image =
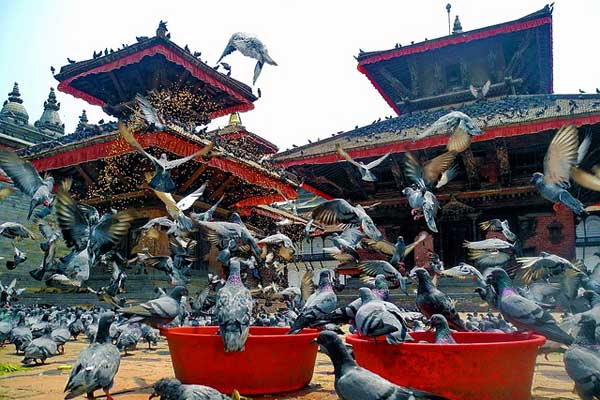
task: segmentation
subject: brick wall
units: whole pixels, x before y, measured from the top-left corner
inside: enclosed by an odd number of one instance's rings
[[[524,249],[535,247],[535,252],[537,255],[541,251],[545,251],[569,259],[575,258],[575,221],[573,213],[564,207],[560,207],[558,211],[551,214],[536,216],[536,233],[524,242]],[[548,228],[552,223],[561,225],[562,239],[557,243],[552,243],[550,236],[550,232]]]

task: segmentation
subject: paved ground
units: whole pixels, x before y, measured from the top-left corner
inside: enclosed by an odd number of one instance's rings
[[[71,342],[66,345],[66,354],[49,359],[47,365],[28,368],[24,371],[0,376],[0,399],[54,400],[63,398],[62,393],[69,374],[69,370],[63,370],[58,367],[73,364],[79,351],[87,345],[82,337],[78,342]],[[166,342],[161,342],[155,350],[147,350],[144,345],[127,357],[122,357],[121,367],[114,386],[115,400],[136,400],[147,399],[151,391],[149,386],[159,378],[173,376]],[[572,392],[572,383],[564,371],[561,354],[549,354],[548,360],[542,355],[538,356],[532,399],[578,399]],[[310,386],[301,391],[287,394],[261,397],[254,397],[254,399],[270,400],[299,399],[304,400],[333,399],[337,398],[333,389],[333,367],[326,356],[319,353],[313,380]],[[0,363],[20,364],[21,356],[15,356],[13,345],[0,349]]]

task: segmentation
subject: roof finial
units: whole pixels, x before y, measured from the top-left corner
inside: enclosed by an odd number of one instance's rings
[[[462,26],[458,15],[456,15],[454,23],[453,28],[452,34],[455,34],[462,33]]]
[[[88,120],[86,111],[85,108],[82,112],[82,114],[80,115],[78,124],[76,130],[81,130],[86,127],[87,127],[88,123]]]
[[[23,101],[20,97],[20,93],[18,84],[19,83],[15,82],[13,88],[13,90],[7,95],[10,97],[7,99],[11,102],[15,102],[21,104],[23,103]]]
[[[167,36],[168,29],[167,28],[167,23],[168,22],[160,20],[159,25],[156,31],[156,36],[164,38],[168,37]]]
[[[48,109],[57,111],[60,110],[60,103],[57,102],[56,95],[54,90],[51,86],[48,98],[44,103],[44,109]]]
[[[48,99],[44,103],[44,110],[39,120],[34,123],[34,126],[38,127],[39,129],[55,135],[60,135],[64,134],[64,125],[62,122],[58,113],[60,109],[60,103],[58,103],[55,95],[54,88],[50,88]]]
[[[228,126],[238,126],[242,125],[241,117],[240,116],[238,112],[237,112],[230,114]]]
[[[446,8],[448,19],[448,33],[450,36],[451,32],[451,22],[450,17],[451,7],[452,7],[450,3],[449,2],[446,6]]]

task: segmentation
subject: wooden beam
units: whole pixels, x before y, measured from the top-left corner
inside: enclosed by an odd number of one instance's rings
[[[82,200],[82,203],[90,205],[104,203],[108,203],[113,202],[119,200],[134,198],[143,197],[147,196],[147,191],[143,190],[131,192],[112,195],[106,196],[102,196],[90,198],[91,199]]]
[[[210,197],[212,201],[215,201],[222,196],[224,192],[233,182],[236,178],[232,173],[217,189],[216,189]]]
[[[183,184],[179,189],[178,191],[181,192],[185,192],[206,170],[208,168],[208,164],[204,163],[203,162],[196,170]]]
[[[80,165],[75,165],[75,168],[76,170],[84,180],[88,186],[93,186],[95,183],[93,179],[86,173]]]
[[[108,73],[108,74],[112,82],[116,89],[120,99],[122,101],[126,99],[123,88],[122,87],[115,74],[114,71],[112,71]]]
[[[411,95],[411,91],[398,79],[390,72],[383,66],[378,68],[378,72],[384,77],[395,90],[399,91],[402,95],[406,97]]]

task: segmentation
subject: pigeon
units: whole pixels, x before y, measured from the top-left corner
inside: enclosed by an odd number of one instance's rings
[[[50,325],[46,325],[43,330],[43,335],[31,341],[24,351],[24,358],[21,362],[25,365],[29,365],[32,361],[38,366],[38,359],[41,364],[45,364],[46,359],[57,355],[58,348],[57,343],[50,338],[51,329]]]
[[[13,152],[0,148],[0,167],[18,189],[25,194],[31,197],[30,205],[27,218],[29,220],[37,207],[42,206],[49,210],[54,198],[52,191],[54,184],[54,179],[50,177],[42,179],[30,162],[20,158]]]
[[[455,177],[457,170],[450,171],[456,158],[456,152],[449,151],[441,154],[428,161],[423,164],[410,152],[406,152],[405,168],[404,169],[407,178],[420,189],[431,190],[434,188],[439,188],[443,186],[439,183],[446,172],[446,176],[443,178],[446,183]]]
[[[457,311],[456,312],[454,301],[444,293],[435,287],[428,272],[423,268],[416,268],[411,271],[411,275],[415,275],[418,281],[416,303],[417,307],[425,317],[429,318],[435,314],[441,314],[446,318],[450,327],[458,331],[467,331],[467,330]]]
[[[120,134],[124,138],[126,142],[151,161],[155,169],[155,173],[149,183],[151,188],[161,192],[170,193],[177,188],[170,174],[170,170],[182,165],[187,162],[196,158],[201,157],[209,153],[213,147],[213,143],[211,142],[201,149],[186,157],[173,160],[168,160],[165,152],[158,158],[146,152],[142,146],[138,142],[124,123],[120,122],[118,125]]]
[[[443,397],[421,391],[399,386],[394,384],[374,373],[357,365],[340,338],[334,333],[330,331],[322,331],[314,341],[324,347],[333,364],[335,379],[334,385],[337,395],[343,400],[387,399],[402,400],[444,400]]]
[[[304,328],[323,320],[332,312],[337,308],[337,297],[333,289],[332,279],[333,275],[333,271],[326,269],[322,269],[319,273],[319,280],[318,285],[314,293],[309,296],[305,304],[297,318],[293,322],[288,334],[297,334]],[[312,278],[310,277],[310,283],[312,283]]]
[[[479,88],[475,87],[476,86],[470,84],[469,89],[471,93],[475,99],[482,99],[486,97],[490,89],[491,85],[491,81],[487,80],[483,86]]]
[[[117,339],[115,344],[119,351],[124,351],[124,356],[128,356],[128,351],[132,351],[136,349],[140,338],[141,338],[141,333],[140,329],[136,325],[138,324],[130,324],[123,327]]]
[[[213,245],[221,250],[229,247],[231,239],[235,240],[236,244],[236,250],[239,250],[240,244],[248,245],[252,253],[257,260],[261,259],[261,251],[256,240],[243,223],[237,213],[232,213],[232,220],[236,222],[212,221],[194,221],[194,226],[201,230],[206,235],[206,239]]]
[[[217,62],[218,65],[223,58],[236,50],[240,51],[245,56],[256,59],[257,63],[254,70],[253,83],[254,85],[261,72],[264,63],[277,66],[277,64],[269,55],[266,47],[258,38],[253,35],[241,32],[237,32],[232,35],[221,56]]]
[[[67,57],[67,60],[69,64],[73,64],[77,62]]]
[[[390,279],[395,279],[400,285],[402,291],[406,294],[408,294],[407,283],[407,278],[402,275],[392,264],[386,261],[382,260],[369,260],[359,264],[357,268],[367,275],[372,276],[376,276],[381,273],[385,278]]]
[[[335,232],[331,234],[330,239],[334,247],[329,247],[323,248],[323,253],[330,254],[336,259],[342,262],[355,261],[359,259],[360,257],[356,250],[360,243],[360,242],[364,235],[358,228],[347,228],[341,235]]]
[[[343,199],[334,199],[323,202],[312,211],[312,219],[317,222],[327,225],[333,225],[337,224],[348,225],[359,225],[365,235],[374,240],[383,240],[383,235],[377,228],[373,221],[367,214],[365,210],[361,205],[353,206]]]
[[[408,328],[400,310],[394,304],[382,301],[375,296],[370,289],[365,287],[358,289],[362,303],[356,314],[355,320],[358,333],[362,336],[371,337],[385,336],[388,344],[399,344],[408,341],[413,340],[408,332]]]
[[[511,242],[515,242],[517,239],[516,235],[510,230],[509,224],[507,220],[492,219],[480,223],[479,226],[484,231],[499,231]]]
[[[127,316],[131,316],[128,321],[130,323],[138,322],[147,324],[157,329],[160,327],[169,323],[178,316],[180,308],[181,297],[187,295],[188,291],[184,286],[176,286],[168,296],[161,297],[138,305],[118,309],[119,312]]]
[[[6,222],[1,224],[0,225],[0,236],[2,236],[11,239],[21,239],[26,238],[36,240],[36,235],[20,223],[10,222]]]
[[[27,254],[22,251],[15,246],[13,246],[13,259],[11,260],[7,260],[6,262],[6,266],[8,270],[12,270],[14,269],[19,265],[23,263],[27,260]]]
[[[375,241],[371,239],[365,239],[364,241],[369,248],[376,250],[391,257],[389,262],[394,266],[396,266],[403,262],[405,257],[413,251],[416,246],[428,237],[428,232],[423,231],[418,234],[413,243],[407,245],[404,240],[404,236],[398,236],[395,245],[385,240],[379,241]]]
[[[207,211],[199,213],[190,213],[190,217],[194,220],[199,221],[208,221],[212,220],[214,214],[217,209],[224,198],[224,195],[219,198],[219,199],[216,203],[211,206]]]
[[[73,367],[64,391],[67,393],[64,399],[73,399],[85,394],[90,398],[94,398],[93,392],[99,389],[103,390],[108,400],[113,399],[109,392],[112,387],[120,365],[120,353],[116,346],[112,344],[109,332],[110,327],[115,319],[115,314],[112,312],[104,312],[100,317],[98,328],[94,341],[90,346],[81,351]]]
[[[149,398],[152,399],[159,396],[161,400],[233,400],[248,399],[245,397],[241,396],[237,390],[234,390],[231,398],[208,386],[183,384],[178,379],[170,378],[162,378],[152,385],[153,391]]]
[[[360,162],[355,161],[341,146],[338,142],[336,145],[336,149],[337,153],[347,161],[353,165],[358,168],[361,175],[361,180],[368,182],[373,182],[377,181],[377,177],[370,170],[381,164],[388,157],[390,153],[388,153],[377,159],[367,164]]]
[[[430,317],[429,323],[431,327],[435,332],[434,343],[437,344],[456,344],[456,343],[449,328],[448,323],[446,319],[443,315],[439,314],[435,314]]]
[[[188,231],[193,228],[192,220],[183,213],[185,211],[192,207],[195,202],[203,195],[207,186],[206,182],[197,189],[177,202],[175,202],[173,196],[169,193],[152,189],[156,195],[164,204],[169,214],[177,223],[177,225],[181,230]],[[170,231],[176,231],[176,229],[171,228]]]
[[[447,150],[451,152],[461,153],[469,148],[473,136],[478,136],[484,133],[467,114],[457,111],[452,111],[438,119],[428,128],[423,132],[418,135],[418,138],[441,133],[444,133],[450,136],[447,146]]]
[[[584,205],[569,192],[571,177],[580,185],[589,189],[600,191],[600,180],[596,176],[582,170],[577,167],[578,160],[582,158],[584,150],[580,150],[577,128],[573,125],[566,125],[559,129],[549,145],[544,161],[544,173],[535,172],[531,179],[540,195],[545,199],[555,204],[560,203],[579,215],[585,213]]]
[[[596,321],[592,316],[583,314],[579,323],[581,328],[574,342],[566,351],[563,359],[566,371],[569,376],[575,383],[575,390],[581,399],[587,399],[591,400],[600,398],[600,354],[596,340],[595,334],[596,326]]]
[[[16,353],[24,352],[25,348],[30,344],[33,339],[32,333],[30,328],[25,324],[25,313],[21,310],[17,315],[17,319],[16,326],[12,329],[10,337],[10,342],[15,345]]]
[[[531,331],[542,335],[549,339],[569,346],[573,342],[573,338],[561,329],[551,315],[536,303],[518,294],[514,288],[508,274],[502,269],[496,268],[490,272],[487,277],[488,283],[493,285],[498,296],[498,301],[496,306],[506,320],[514,325],[519,329]]]
[[[548,275],[555,276],[569,270],[576,272],[581,272],[581,269],[566,259],[556,255],[541,251],[539,257],[518,257],[516,260],[521,267],[521,269],[519,277],[527,284],[534,280],[540,279]]]
[[[229,276],[226,283],[217,294],[214,314],[219,328],[219,332],[222,338],[225,352],[235,352],[244,351],[246,341],[248,337],[251,316],[253,305],[253,301],[250,292],[244,285],[240,276],[240,261],[236,258],[232,258],[229,263]]]

